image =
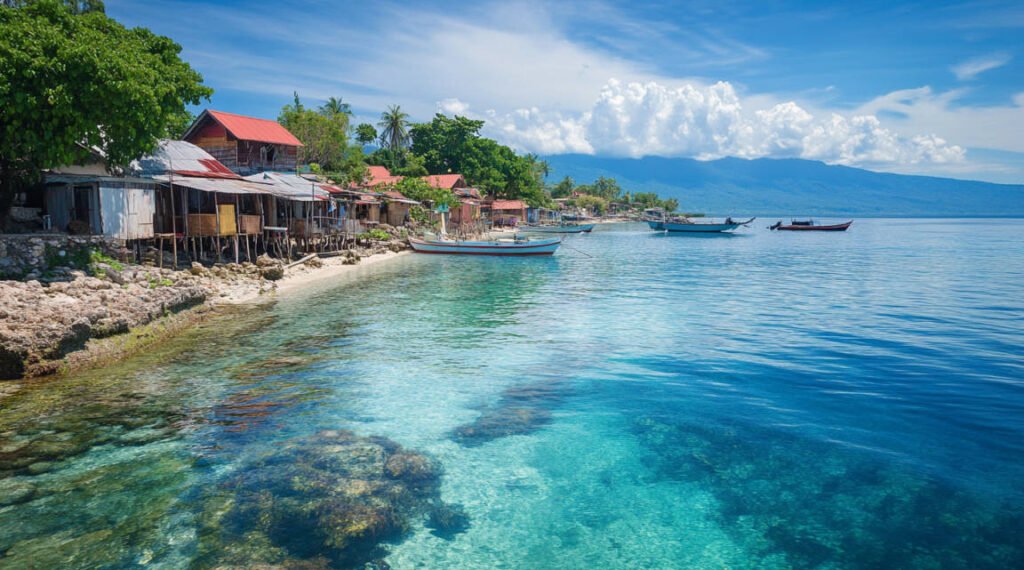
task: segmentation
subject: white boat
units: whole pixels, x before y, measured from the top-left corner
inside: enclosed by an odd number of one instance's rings
[[[590,233],[596,224],[579,224],[577,225],[554,225],[546,226],[540,225],[534,226],[530,225],[526,226],[519,226],[519,231],[530,233]]]
[[[561,238],[532,239],[517,237],[512,239],[503,239],[488,241],[428,240],[409,238],[409,242],[413,250],[419,253],[440,254],[489,255],[512,256],[543,255],[553,255],[562,242]]]

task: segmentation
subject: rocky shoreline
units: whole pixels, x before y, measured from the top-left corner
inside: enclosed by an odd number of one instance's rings
[[[351,249],[327,260],[313,256],[298,264],[286,265],[281,261],[262,255],[254,263],[202,265],[197,262],[182,270],[122,264],[103,256],[83,268],[56,267],[37,280],[0,280],[0,380],[11,380],[66,372],[122,357],[185,328],[203,318],[217,305],[257,301],[276,291],[280,280],[295,274],[315,275],[328,267],[358,264],[362,258],[399,251],[408,247],[398,239]]]

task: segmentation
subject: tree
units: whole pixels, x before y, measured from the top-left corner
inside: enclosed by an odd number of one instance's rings
[[[319,111],[305,108],[296,92],[292,104],[283,107],[278,119],[280,123],[302,141],[304,146],[300,147],[298,159],[301,164],[317,164],[333,178],[343,181],[356,181],[362,178],[365,166],[361,147],[349,145],[347,130],[347,118],[339,121],[339,117],[347,117],[344,113],[336,114],[322,107]]]
[[[61,2],[57,0],[37,0],[7,4],[0,8],[0,220],[5,220],[15,193],[33,185],[42,169],[81,162],[90,156],[93,146],[104,154],[109,168],[124,167],[132,160],[153,150],[158,139],[169,135],[188,119],[187,105],[197,105],[212,94],[201,75],[180,59],[181,46],[144,28],[128,29],[104,14],[101,2]]]
[[[570,177],[566,176],[551,189],[551,196],[554,198],[566,198],[570,197],[575,186],[574,180]]]
[[[401,111],[400,106],[394,105],[389,107],[388,111],[382,113],[381,119],[378,124],[381,130],[380,135],[382,146],[390,150],[395,157],[399,156],[408,145],[409,141],[409,116],[405,113]]]
[[[351,116],[352,114],[350,104],[342,102],[342,98],[330,97],[320,108],[320,112],[326,116],[330,117],[345,116]]]
[[[451,118],[438,113],[431,122],[414,125],[410,131],[412,142],[411,153],[422,158],[428,171],[434,173],[460,173],[473,185],[496,197],[526,200],[532,207],[550,205],[550,200],[537,176],[533,164],[527,157],[519,156],[510,148],[478,135],[485,122],[458,116]]]
[[[421,202],[429,202],[435,207],[443,205],[453,208],[459,206],[459,200],[450,189],[438,188],[432,186],[421,178],[415,177],[406,177],[392,186],[393,189],[398,191],[408,198]]]
[[[609,204],[608,200],[598,196],[588,195],[577,197],[572,204],[577,207],[592,211],[599,215],[603,214],[607,209]]]
[[[662,206],[666,212],[670,213],[674,212],[678,209],[679,205],[678,200],[674,198],[670,198],[662,201]]]
[[[372,144],[378,140],[378,132],[371,124],[365,123],[359,124],[356,129],[356,138],[357,142],[364,146]]]

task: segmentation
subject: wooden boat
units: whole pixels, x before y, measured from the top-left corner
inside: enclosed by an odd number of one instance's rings
[[[724,223],[704,222],[693,222],[687,219],[673,219],[665,220],[649,219],[648,224],[651,229],[662,231],[674,232],[705,233],[728,232],[753,222],[756,218],[751,218],[745,221],[737,222],[729,218]]]
[[[513,239],[484,241],[432,240],[425,240],[414,238],[409,238],[409,242],[415,252],[434,254],[496,255],[503,256],[553,255],[562,242],[561,238],[530,239],[518,237]]]
[[[808,220],[802,221],[792,220],[790,225],[783,225],[781,221],[769,227],[770,230],[789,231],[835,231],[839,232],[847,230],[853,222],[852,220],[842,224],[824,225],[819,225],[812,220]]]
[[[578,225],[551,225],[549,226],[535,225],[522,226],[518,228],[521,231],[531,233],[590,233],[596,224],[580,224]]]

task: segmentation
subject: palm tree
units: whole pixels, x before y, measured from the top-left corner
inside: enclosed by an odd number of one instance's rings
[[[394,156],[398,156],[403,149],[408,145],[409,137],[408,126],[409,128],[408,114],[402,112],[399,105],[389,106],[388,111],[382,113],[378,126],[381,130],[380,134],[382,146],[389,149]]]
[[[320,107],[321,114],[330,117],[334,117],[338,115],[352,115],[350,104],[342,102],[342,98],[330,97],[325,104]]]

